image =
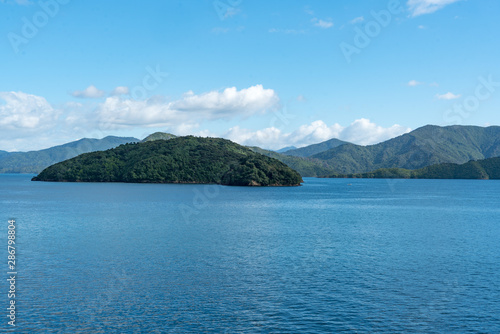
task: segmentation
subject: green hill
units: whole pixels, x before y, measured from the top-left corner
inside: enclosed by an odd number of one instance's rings
[[[169,133],[160,132],[156,132],[152,134],[143,139],[141,142],[144,142],[158,140],[168,140],[170,139],[178,137],[174,135]]]
[[[300,157],[310,157],[314,155],[328,150],[349,143],[347,142],[334,138],[323,142],[296,149],[288,150],[282,153],[283,154]]]
[[[333,175],[330,177],[364,178],[405,178],[428,179],[500,179],[500,157],[495,157],[476,161],[472,161],[462,164],[443,163],[429,166],[415,170],[411,170],[399,168],[381,169],[372,172],[366,173],[342,175]]]
[[[0,173],[38,173],[47,167],[55,163],[63,161],[74,157],[80,154],[89,152],[105,150],[116,147],[122,144],[139,141],[138,139],[130,137],[121,137],[109,136],[102,139],[89,139],[85,138],[80,140],[38,151],[22,152],[6,152],[0,155]]]
[[[227,140],[218,138],[201,138],[188,136],[164,140],[149,141],[141,143],[122,145],[116,148],[105,151],[84,154],[48,167],[32,180],[37,181],[96,182],[176,183],[207,183],[244,186],[296,186],[303,182],[299,174],[278,160],[258,154],[247,148]]]
[[[435,164],[444,163],[453,163],[460,164],[468,161],[500,156],[500,127],[494,126],[485,128],[474,126],[454,126],[442,127],[428,125],[403,135],[375,145],[365,146],[350,144],[345,144],[317,154],[310,157],[324,161],[332,168],[342,174],[363,173],[372,171],[382,168],[395,168],[416,169]]]
[[[258,147],[248,147],[253,151],[264,155],[270,157],[274,158],[282,162],[291,168],[299,172],[302,177],[316,177],[328,175],[335,174],[335,170],[331,168],[323,161],[293,156],[289,156],[284,154],[262,149]]]

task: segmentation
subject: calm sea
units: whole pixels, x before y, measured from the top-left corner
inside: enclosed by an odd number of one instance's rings
[[[175,333],[475,333],[500,333],[500,181],[467,180],[359,180],[306,178],[304,186],[293,188],[250,188],[195,185],[56,183],[30,182],[31,175],[0,175],[0,261],[1,265],[0,330],[9,330],[7,314],[7,220],[16,217],[17,234],[16,331],[21,333],[78,332],[122,333],[144,332]]]

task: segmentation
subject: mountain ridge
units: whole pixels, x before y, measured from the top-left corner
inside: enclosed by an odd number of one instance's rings
[[[365,146],[350,144],[345,144],[314,155],[310,157],[324,161],[333,169],[342,174],[361,173],[373,171],[382,168],[395,168],[416,169],[439,163],[464,163],[470,160],[484,159],[500,155],[500,126],[485,127],[471,126],[452,126],[442,127],[431,125],[427,125],[413,131],[377,144]]]
[[[101,139],[83,138],[78,140],[44,149],[36,151],[18,152],[9,152],[0,155],[0,173],[38,173],[45,168],[53,164],[76,156],[80,154],[96,151],[105,150],[127,143],[140,141],[133,137],[127,137],[107,136]]]
[[[472,160],[463,164],[445,163],[437,164],[414,170],[399,168],[392,168],[380,169],[366,173],[339,175],[334,174],[328,177],[335,178],[381,178],[390,179],[394,178],[399,179],[479,179],[483,180],[492,179],[500,179],[500,157],[494,157],[480,160]]]
[[[344,144],[348,144],[348,142],[344,141],[334,138],[333,138],[326,141],[315,144],[309,145],[304,147],[286,151],[283,154],[301,157],[310,157],[315,154],[317,154],[336,147],[340,146]]]
[[[258,147],[247,147],[256,152],[264,155],[270,157],[274,158],[284,163],[293,169],[297,171],[304,177],[316,177],[323,176],[335,173],[335,171],[322,161],[299,157],[285,154],[263,149]]]
[[[334,139],[281,153],[262,149],[257,147],[249,147],[254,151],[279,160],[296,170],[303,176],[317,177],[335,174],[349,174],[370,172],[383,168],[396,168],[417,169],[434,164],[445,163],[464,163],[470,160],[480,160],[500,155],[500,126],[494,126],[484,127],[455,125],[443,127],[432,125],[426,125],[410,132],[377,144],[362,146]],[[95,139],[83,138],[79,140],[38,151],[20,152],[12,152],[0,151],[0,173],[38,173],[50,165],[76,156],[80,154],[112,148],[127,143],[141,141],[137,138],[108,136],[102,139]],[[168,133],[156,132],[144,138],[141,142],[160,139],[169,140],[177,136]]]

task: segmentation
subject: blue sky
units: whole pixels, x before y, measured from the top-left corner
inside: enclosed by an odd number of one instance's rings
[[[28,150],[44,148],[85,137],[101,138],[107,135],[144,137],[153,131],[224,137],[243,144],[275,149],[290,145],[301,146],[335,138],[362,144],[374,144],[427,124],[500,125],[500,83],[499,2],[494,0],[286,1],[235,0],[197,1],[152,1],[0,0],[0,150]]]

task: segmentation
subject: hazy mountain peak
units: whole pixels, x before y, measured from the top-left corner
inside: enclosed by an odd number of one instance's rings
[[[152,134],[151,134],[142,140],[142,142],[152,141],[157,140],[167,140],[178,137],[174,135],[169,133],[161,132],[156,132]]]
[[[332,148],[345,144],[349,143],[335,138],[316,144],[311,145],[304,147],[292,150],[285,151],[283,154],[301,157],[308,157],[328,150]]]

